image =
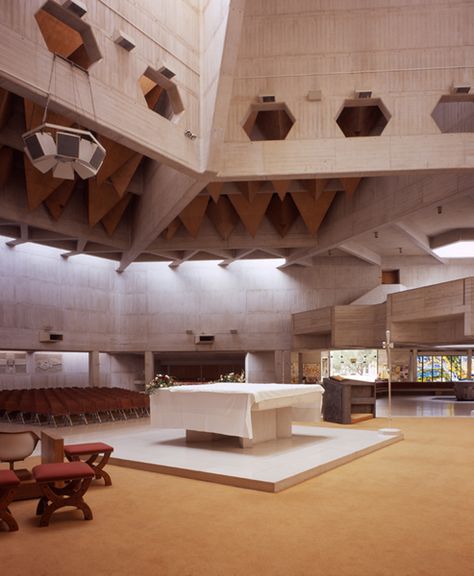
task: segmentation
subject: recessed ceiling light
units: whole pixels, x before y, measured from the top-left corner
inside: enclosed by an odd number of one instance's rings
[[[474,258],[474,241],[459,241],[441,247],[433,248],[433,252],[438,256],[444,258]]]

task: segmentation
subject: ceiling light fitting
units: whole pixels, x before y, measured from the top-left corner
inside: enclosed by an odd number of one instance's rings
[[[34,129],[23,134],[24,150],[30,161],[40,172],[45,173],[53,168],[53,177],[73,180],[76,172],[83,180],[95,176],[102,165],[106,154],[105,148],[101,145],[91,132],[48,123],[44,123]]]

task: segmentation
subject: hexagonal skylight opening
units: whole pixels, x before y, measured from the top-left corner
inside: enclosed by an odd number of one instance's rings
[[[446,95],[442,96],[433,110],[431,115],[434,121],[442,133],[465,133],[474,132],[474,95],[468,94],[454,94],[452,95]]]
[[[250,140],[255,141],[285,140],[295,122],[295,118],[285,103],[272,102],[253,105],[250,108],[243,124],[243,128]]]
[[[52,0],[48,0],[35,15],[41,33],[50,52],[57,54],[83,69],[87,70],[93,64],[102,58],[101,54],[90,25],[82,20],[79,16],[70,10]]]
[[[161,116],[171,121],[175,122],[184,110],[184,107],[176,84],[170,79],[174,77],[173,72],[167,68],[163,67],[156,71],[149,66],[139,80],[140,86],[148,107]]]
[[[391,115],[379,97],[378,98],[358,99],[346,100],[341,110],[336,119],[337,124],[346,137],[359,137],[378,136],[382,134],[391,117]]]

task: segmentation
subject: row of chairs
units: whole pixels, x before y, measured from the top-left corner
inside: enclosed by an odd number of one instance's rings
[[[84,423],[122,420],[132,418],[144,417],[149,415],[149,397],[145,394],[130,390],[116,387],[108,388],[96,388],[62,387],[60,388],[49,388],[6,390],[0,390],[0,418],[8,422],[31,423],[58,426],[58,423],[69,425]]]

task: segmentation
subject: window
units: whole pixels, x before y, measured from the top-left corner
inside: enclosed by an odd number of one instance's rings
[[[74,64],[86,70],[93,64],[102,58],[97,42],[90,26],[70,10],[52,0],[48,0],[36,14],[35,18],[47,46],[51,53],[57,54]]]
[[[285,103],[272,102],[268,103],[265,102],[258,105],[252,105],[243,123],[243,128],[251,141],[261,141],[284,140],[287,136],[295,122],[295,118],[288,108]]]
[[[164,67],[157,70],[148,67],[144,73],[139,79],[139,83],[148,107],[150,109],[166,119],[174,121],[185,110],[177,87],[171,79],[175,76],[172,71]]]
[[[400,284],[400,271],[398,270],[382,270],[382,284]]]
[[[467,355],[419,355],[417,358],[417,381],[423,382],[440,381],[455,381],[467,379]]]
[[[366,380],[376,380],[378,373],[378,351],[375,349],[362,349],[360,350],[335,350],[330,352],[330,375],[338,375],[353,379]]]

